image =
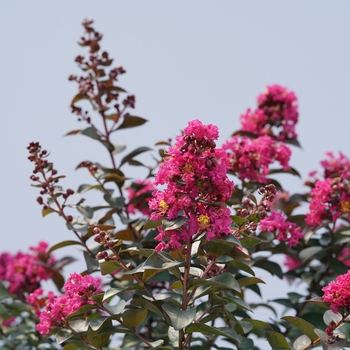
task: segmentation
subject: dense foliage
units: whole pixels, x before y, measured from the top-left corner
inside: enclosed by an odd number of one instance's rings
[[[102,35],[93,28],[93,21],[83,21],[85,32],[79,43],[89,51],[88,56],[78,56],[75,60],[82,71],[82,76],[72,75],[68,79],[78,85],[78,91],[71,103],[72,111],[86,128],[72,131],[67,135],[84,135],[100,143],[109,154],[110,164],[104,165],[92,160],[84,160],[77,166],[91,174],[92,184],[82,184],[76,191],[59,186],[62,176],[49,159],[49,153],[36,141],[28,145],[29,159],[33,164],[32,184],[41,192],[37,200],[44,216],[55,213],[61,217],[72,234],[72,240],[60,242],[49,248],[46,242],[41,242],[28,253],[1,253],[0,258],[0,345],[2,349],[133,349],[154,348],[166,350],[181,349],[260,349],[254,342],[258,338],[266,338],[270,348],[304,350],[319,346],[329,350],[349,347],[350,287],[350,231],[348,227],[350,210],[350,160],[343,154],[328,153],[322,163],[323,173],[312,172],[305,183],[309,190],[304,193],[290,194],[274,174],[285,173],[289,176],[300,176],[289,164],[293,147],[300,147],[297,137],[298,108],[296,95],[287,88],[277,85],[268,86],[257,98],[257,107],[249,109],[240,116],[241,126],[221,147],[217,145],[219,130],[214,124],[204,125],[200,120],[192,120],[174,140],[157,142],[158,154],[145,145],[125,153],[125,146],[113,143],[114,134],[144,124],[146,119],[131,114],[135,106],[135,97],[116,84],[122,74],[126,72],[122,67],[110,68],[114,61],[100,47]],[[261,297],[259,284],[266,283],[255,276],[259,268],[298,287],[302,294],[291,292],[269,303],[247,301],[246,296],[248,289]],[[80,246],[87,270],[64,277],[63,269],[73,258],[55,259],[55,250],[74,245]],[[134,179],[126,173],[126,165],[146,168],[148,176],[142,179]],[[252,311],[259,307],[274,311],[276,320],[257,320]],[[81,196],[92,189],[103,196],[103,204],[90,204]],[[58,290],[47,292],[41,287],[44,280],[52,280]],[[145,152],[153,152],[153,164],[147,166],[141,157]],[[285,316],[278,320],[274,307],[282,304]],[[273,259],[277,254],[285,257],[284,269]]]

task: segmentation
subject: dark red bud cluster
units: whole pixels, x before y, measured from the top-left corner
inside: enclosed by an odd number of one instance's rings
[[[258,193],[262,195],[265,198],[263,199],[270,201],[268,202],[272,202],[274,200],[276,193],[277,195],[277,190],[274,184],[269,184],[263,187],[259,188]]]
[[[97,259],[99,260],[103,260],[108,261],[110,260],[110,258],[107,252],[105,251],[101,252],[100,251],[97,255]]]
[[[100,244],[103,244],[104,249],[112,249],[114,246],[116,242],[107,234],[107,232],[101,230],[97,227],[95,227],[93,231],[96,235],[96,236],[94,239],[94,241]],[[100,260],[105,258],[100,254],[101,253],[105,254],[103,256],[108,256],[108,254],[104,252],[99,252],[101,258],[99,258]],[[99,256],[98,254],[97,258]]]
[[[74,190],[70,189],[68,189],[67,188],[66,193],[65,193],[61,196],[65,199],[67,199],[67,198],[75,193]]]
[[[185,135],[183,138],[185,142],[185,145],[181,148],[181,152],[184,153],[188,151],[189,152],[198,156],[200,156],[204,151],[209,150],[213,154],[216,146],[216,143],[212,140],[208,140],[204,138],[202,139],[198,139],[193,136]]]
[[[123,101],[123,105],[126,107],[135,108],[135,104],[136,100],[134,95],[128,95]]]

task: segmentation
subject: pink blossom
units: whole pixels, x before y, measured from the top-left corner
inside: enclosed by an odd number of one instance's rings
[[[295,126],[298,121],[298,112],[297,99],[294,93],[286,88],[279,85],[270,85],[272,86],[267,86],[266,91],[258,96],[258,108],[255,110],[248,109],[246,113],[241,116],[241,130],[253,133],[257,135],[267,135],[282,141],[289,138],[296,138]]]
[[[337,313],[339,308],[343,307],[348,308],[350,307],[350,270],[346,274],[340,275],[337,277],[335,281],[331,281],[327,286],[322,289],[324,293],[323,300],[325,302],[329,302],[331,309],[334,313]]]
[[[143,181],[138,179],[135,184],[127,189],[128,193],[128,198],[129,204],[127,207],[128,212],[134,214],[138,211],[145,215],[149,216],[151,213],[148,203],[152,198],[151,192],[155,190],[156,188],[151,180],[147,180]]]
[[[37,326],[38,331],[42,334],[48,334],[51,328],[56,327],[65,327],[66,317],[77,310],[84,305],[88,304],[95,305],[95,303],[91,298],[93,295],[101,290],[99,287],[101,281],[89,275],[81,276],[80,274],[74,273],[70,275],[70,276],[64,286],[65,290],[64,294],[53,299],[51,297],[44,310],[39,314],[40,322]],[[40,294],[40,290],[37,295],[33,295],[31,301],[35,302],[35,298]]]
[[[338,259],[339,261],[343,262],[344,265],[349,266],[350,266],[350,248],[348,247],[344,247],[340,253]]]
[[[301,262],[296,258],[292,257],[288,255],[285,256],[285,261],[282,263],[287,267],[288,271],[289,271],[293,270],[301,265]]]
[[[218,128],[213,125],[203,125],[198,119],[190,122],[184,130],[184,136],[177,136],[175,145],[169,149],[168,153],[155,178],[155,185],[167,185],[164,191],[154,191],[153,198],[148,204],[153,211],[151,215],[151,220],[160,220],[164,219],[171,220],[178,218],[180,214],[187,219],[186,223],[176,230],[164,230],[159,226],[159,235],[155,238],[161,242],[156,249],[158,250],[179,248],[192,237],[196,234],[206,232],[207,238],[221,237],[231,232],[230,226],[231,222],[230,211],[223,202],[230,198],[233,190],[233,182],[229,180],[226,173],[229,166],[229,161],[226,153],[223,149],[217,148],[215,141],[218,137]]]
[[[342,217],[350,220],[350,185],[346,180],[339,178],[328,178],[322,181],[316,181],[315,186],[311,192],[311,201],[309,207],[309,212],[306,216],[306,223],[311,226],[316,226],[322,224],[323,220],[328,220],[332,222],[336,222],[336,220]]]
[[[7,253],[0,254],[0,280],[5,280],[9,282],[9,292],[19,295],[23,295],[23,293],[30,293],[40,287],[41,281],[49,279],[52,275],[44,268],[43,263],[50,265],[56,260],[52,257],[47,257],[46,252],[48,245],[46,242],[40,242],[38,247],[32,247],[29,249],[33,252],[28,254],[20,252],[14,255]]]
[[[344,178],[348,178],[350,175],[350,160],[341,152],[339,152],[339,157],[335,157],[333,153],[331,152],[327,152],[326,155],[329,158],[322,161],[321,160],[321,164],[324,169],[324,177],[327,178],[336,176],[340,176]]]
[[[268,181],[267,176],[269,173],[269,166],[277,161],[284,170],[289,170],[289,160],[291,155],[291,151],[283,142],[277,142],[268,136],[263,136],[253,139],[243,136],[234,136],[223,145],[223,149],[227,151],[230,161],[232,171],[242,180],[249,180],[261,183],[265,183]]]
[[[260,221],[260,228],[263,232],[264,230],[275,233],[277,239],[281,241],[285,241],[289,247],[296,245],[303,236],[301,229],[294,223],[287,221],[284,213],[280,211],[273,211],[269,216],[264,219]]]

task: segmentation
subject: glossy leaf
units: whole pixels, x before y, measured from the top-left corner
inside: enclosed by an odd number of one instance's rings
[[[165,231],[171,230],[175,230],[179,228],[186,223],[189,219],[185,217],[178,217],[178,218],[171,220],[162,220],[162,229]]]
[[[73,320],[69,322],[69,327],[74,330],[74,331],[78,333],[82,332],[86,332],[88,330],[89,324],[88,320],[84,318],[83,319],[79,319]]]
[[[128,328],[135,329],[143,323],[146,318],[148,313],[148,309],[133,309],[131,310],[127,310],[123,313],[122,317],[124,323]]]
[[[145,124],[148,121],[145,119],[140,117],[128,115],[125,115],[122,124],[119,126],[118,126],[116,130],[135,127]]]
[[[314,247],[309,247],[304,249],[299,253],[299,257],[303,264],[311,260],[316,255],[321,252],[324,252],[324,248],[320,246],[312,246]]]
[[[173,303],[170,302],[163,305],[162,308],[170,318],[172,327],[176,330],[179,330],[184,328],[190,324],[194,319],[196,314],[196,308],[192,308],[185,311],[181,310],[181,308]]]
[[[282,317],[282,319],[292,324],[299,329],[305,334],[313,341],[315,341],[318,337],[316,333],[314,331],[315,327],[313,325],[306,321],[298,317],[294,316],[284,316],[286,317]]]
[[[121,265],[116,261],[114,260],[104,261],[106,260],[101,260],[100,262],[99,260],[99,265],[101,272],[102,276],[106,275],[111,274],[121,269]]]
[[[123,311],[125,309],[126,303],[122,298],[117,304],[113,305],[111,305],[107,303],[103,303],[103,305],[111,314],[115,316],[116,315],[120,315]]]
[[[266,283],[262,280],[256,277],[243,277],[237,280],[240,286],[240,287],[244,287],[255,284],[260,283],[261,283],[265,284]]]
[[[266,333],[266,337],[269,343],[273,349],[277,348],[289,350],[290,348],[288,343],[285,337],[281,334],[275,331],[267,331]]]
[[[82,243],[78,241],[68,240],[67,241],[63,241],[54,245],[47,251],[47,255],[49,255],[54,251],[61,248],[68,246],[75,245],[82,245]]]
[[[120,166],[121,166],[127,162],[132,159],[136,156],[147,151],[149,151],[152,149],[148,147],[140,147],[138,148],[127,155],[121,160]]]
[[[207,286],[211,287],[213,291],[216,290],[233,290],[238,292],[242,292],[241,291],[240,287],[237,281],[231,274],[226,272],[226,273],[221,274],[212,278],[205,280],[204,278],[203,280],[199,279],[194,280],[190,280],[189,285],[192,286]]]
[[[198,323],[194,323],[186,327],[185,331],[186,335],[187,333],[191,333],[198,332],[208,336],[211,337],[214,335],[220,335],[228,338],[229,339],[233,340],[235,344],[240,344],[240,337],[232,328],[224,327],[217,327],[219,328],[209,326],[209,325]]]
[[[56,211],[50,208],[45,208],[47,209],[42,209],[42,216],[44,217],[49,214],[54,212]]]
[[[276,263],[268,260],[262,259],[264,260],[259,260],[255,262],[254,266],[257,267],[261,268],[267,271],[273,275],[275,275],[282,279],[283,277],[283,273],[279,264]]]
[[[97,331],[102,326],[107,319],[108,321],[108,317],[97,317],[90,321],[90,327],[91,327],[93,331]]]

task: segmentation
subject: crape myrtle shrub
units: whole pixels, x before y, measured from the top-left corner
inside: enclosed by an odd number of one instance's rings
[[[240,115],[241,127],[221,147],[217,143],[219,132],[215,124],[204,125],[198,120],[189,121],[175,141],[161,141],[157,143],[158,153],[145,145],[131,151],[114,142],[123,129],[141,126],[147,120],[134,115],[135,97],[119,86],[120,76],[126,72],[122,67],[113,68],[113,59],[99,47],[103,36],[92,27],[93,21],[83,21],[85,32],[79,44],[88,50],[87,56],[79,56],[75,59],[83,75],[70,75],[69,80],[77,84],[78,90],[71,103],[71,109],[83,126],[67,135],[84,135],[100,143],[111,159],[109,164],[101,164],[93,160],[83,160],[77,167],[91,175],[91,184],[81,184],[77,190],[61,188],[60,181],[64,176],[55,168],[47,151],[37,141],[28,145],[29,159],[33,163],[32,183],[38,190],[37,202],[41,207],[43,215],[58,214],[72,234],[71,240],[59,242],[50,248],[44,241],[25,252],[0,254],[0,345],[2,349],[172,349],[259,349],[254,343],[255,338],[266,338],[271,348],[304,350],[321,346],[327,350],[349,347],[350,285],[350,231],[348,227],[350,208],[350,160],[343,154],[335,155],[329,151],[321,162],[322,173],[311,172],[306,182],[308,190],[302,194],[292,194],[270,175],[281,173],[299,177],[298,171],[289,165],[292,148],[298,146],[296,127],[299,115],[296,95],[290,89],[277,85],[268,86],[258,97],[256,106]],[[303,294],[292,292],[268,303],[248,303],[245,293],[249,290],[260,296],[259,284],[265,282],[255,276],[258,267],[302,290]],[[65,281],[62,270],[73,258],[55,259],[55,251],[71,245],[79,246],[86,264],[86,271],[72,273]],[[133,179],[125,173],[125,165],[145,168],[148,175],[143,179]],[[252,312],[258,307],[273,311],[277,317],[273,320],[257,320]],[[87,203],[82,196],[93,189],[103,197],[97,204]],[[48,292],[43,290],[41,283],[51,279],[58,289]],[[277,254],[285,256],[285,273],[272,258]],[[152,151],[153,164],[145,165],[141,154]],[[282,304],[285,316],[278,320],[274,307]],[[306,214],[295,214],[294,210],[302,205]]]

